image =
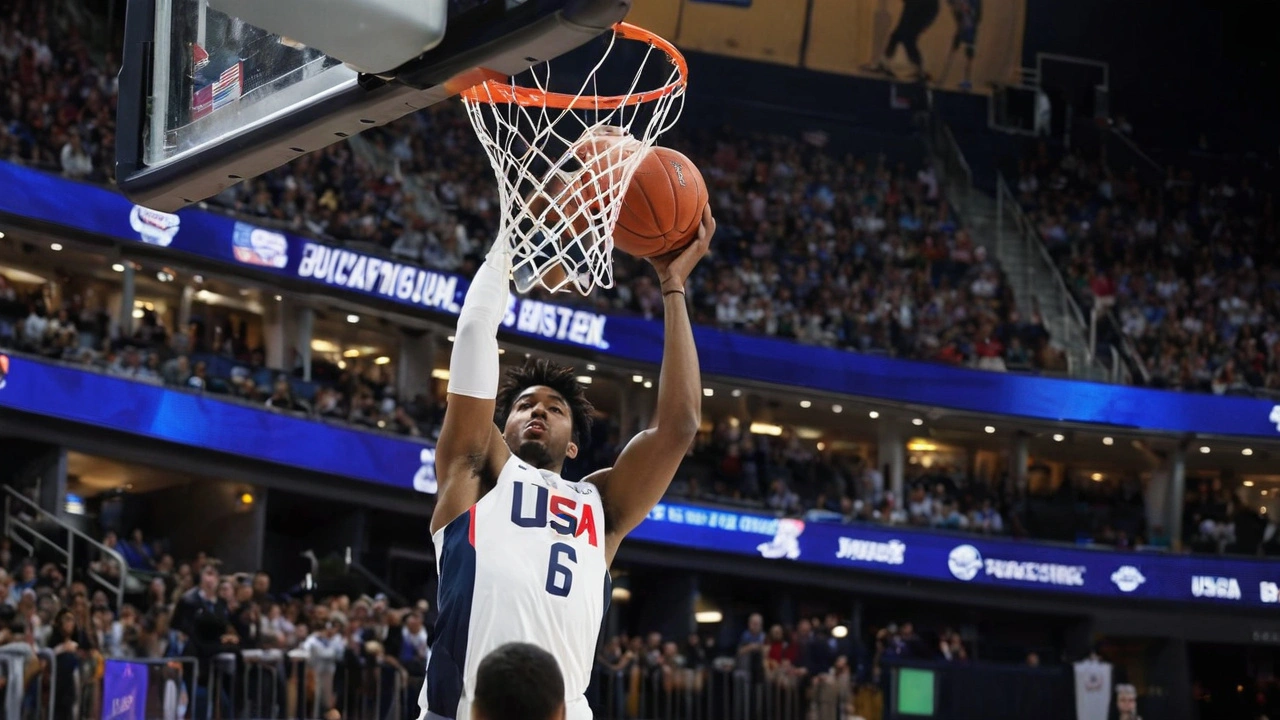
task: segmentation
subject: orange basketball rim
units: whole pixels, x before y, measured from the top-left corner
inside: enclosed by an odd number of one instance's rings
[[[503,76],[495,77],[464,90],[460,94],[463,99],[473,102],[508,103],[522,106],[574,110],[609,110],[652,102],[685,90],[688,77],[687,63],[682,53],[670,42],[656,34],[638,26],[623,22],[613,25],[614,38],[645,43],[667,55],[677,71],[674,79],[660,88],[623,95],[605,96],[551,92],[514,85]]]

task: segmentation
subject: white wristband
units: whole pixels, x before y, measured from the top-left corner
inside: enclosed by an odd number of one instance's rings
[[[510,295],[509,283],[510,257],[505,252],[492,250],[476,274],[468,291],[457,324],[450,365],[449,393],[485,399],[496,398],[499,381],[498,344],[495,336],[506,311]]]

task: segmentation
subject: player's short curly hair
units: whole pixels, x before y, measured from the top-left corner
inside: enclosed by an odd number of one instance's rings
[[[543,649],[528,643],[508,643],[497,648],[480,661],[476,674],[473,707],[484,720],[550,720],[564,704],[564,680],[555,657]]]
[[[509,370],[505,375],[496,399],[495,420],[499,427],[504,427],[517,397],[528,388],[536,386],[548,387],[560,394],[569,405],[573,433],[572,440],[580,446],[585,446],[590,440],[594,407],[586,397],[585,387],[576,380],[574,368],[540,358],[527,361],[523,366]]]

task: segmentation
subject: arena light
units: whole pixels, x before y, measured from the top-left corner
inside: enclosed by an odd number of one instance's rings
[[[811,407],[812,403],[808,400],[802,400],[799,404],[801,408],[805,408],[806,409]]]
[[[449,380],[450,376],[449,370],[445,368],[432,369],[431,377],[438,380],[447,381]]]
[[[695,621],[699,624],[713,624],[722,622],[723,616],[721,612],[717,610],[707,610],[695,612]]]
[[[596,365],[592,364],[587,364],[586,366],[586,370],[589,371],[593,372],[597,370],[597,369]]]
[[[833,638],[840,639],[847,637],[849,630],[844,624],[833,627],[831,633]]]
[[[1250,480],[1247,480],[1242,483],[1244,487],[1254,487],[1254,482]]]
[[[988,425],[984,427],[984,432],[988,434],[994,434],[996,431],[996,427]]]
[[[643,383],[643,387],[647,389],[649,389],[653,387],[653,382],[646,379]]]
[[[446,338],[449,343],[454,343],[455,341],[455,337],[454,335],[450,335]]]
[[[1090,475],[1092,481],[1098,482],[1102,481],[1104,478],[1103,474],[1095,472]]]
[[[743,392],[739,389],[734,388],[731,392],[731,396],[735,398],[741,397],[742,393]]]
[[[623,603],[628,602],[631,598],[631,592],[629,588],[616,586],[612,588],[611,597],[613,601]]]
[[[282,301],[282,296],[278,294],[274,295],[274,299],[277,303]]]
[[[1102,438],[1102,443],[1105,445],[1110,446],[1114,444],[1114,439],[1109,436]]]
[[[1055,433],[1051,438],[1056,442],[1062,442],[1065,440],[1065,436],[1059,433]]]
[[[644,376],[636,374],[632,376],[632,381],[638,384],[644,382]]]
[[[875,410],[871,410],[873,411],[869,411],[868,415],[870,419],[877,419],[880,417],[880,413]]]
[[[575,380],[579,383],[585,385],[590,385],[593,381],[592,377],[585,375],[575,376]]]
[[[339,360],[337,363],[337,367],[341,370],[345,370],[347,367],[347,363],[343,360]]]
[[[245,506],[250,506],[254,503],[255,499],[253,494],[249,492],[243,492],[240,497],[240,503]]]
[[[911,422],[912,422],[913,425],[917,426],[921,426],[924,424],[924,420],[920,418],[913,418]]]
[[[938,450],[937,445],[926,440],[921,440],[917,439],[908,443],[907,448],[909,451],[918,452],[932,452]]]
[[[360,317],[355,314],[348,314],[346,317],[347,322],[353,324],[360,322]]]
[[[703,393],[704,397],[714,397],[714,389],[708,387],[703,389]]]
[[[376,365],[386,365],[391,362],[391,358],[388,356],[379,356],[374,361]]]
[[[124,265],[120,263],[116,263],[111,266],[112,271],[119,273],[123,273],[125,269]]]
[[[4,239],[6,236],[5,232],[1,231],[0,232],[0,239]]]
[[[338,352],[339,348],[337,345],[329,341],[321,339],[313,339],[310,345],[313,352],[324,353],[333,353]]]
[[[350,358],[357,358],[361,355],[359,349],[353,348],[346,350],[342,353],[343,357]]]
[[[753,422],[749,427],[749,432],[753,434],[776,436],[782,435],[782,427],[774,424],[759,422]]]
[[[1240,452],[1245,456],[1252,456],[1254,451],[1250,448],[1245,448]]]
[[[63,244],[55,242],[50,245],[50,250],[55,252],[59,252],[63,250]],[[3,233],[0,233],[0,238],[3,238]]]
[[[819,452],[823,451],[827,448],[826,447],[825,443],[821,441],[817,443],[816,447]]]
[[[203,283],[205,280],[204,276],[198,274],[193,276],[193,281],[196,283]]]
[[[142,319],[145,315],[145,311],[140,308],[135,308],[132,312],[132,317],[135,319]]]

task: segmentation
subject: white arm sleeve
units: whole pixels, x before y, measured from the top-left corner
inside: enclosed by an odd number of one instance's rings
[[[477,272],[467,293],[457,324],[450,365],[449,393],[484,399],[496,399],[499,380],[499,357],[496,333],[507,309],[510,293],[509,283],[510,255],[499,250],[492,250]]]

